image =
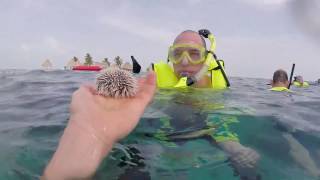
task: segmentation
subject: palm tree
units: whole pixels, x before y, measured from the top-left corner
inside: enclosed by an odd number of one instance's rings
[[[93,63],[92,57],[91,57],[89,53],[87,53],[85,57],[85,63],[83,64],[88,65],[92,65]]]
[[[110,65],[110,61],[109,63],[108,58],[104,58],[102,61],[103,64],[106,64],[107,67],[111,66]]]
[[[114,60],[117,66],[120,67],[121,67],[122,63],[122,59],[118,56],[116,56]]]
[[[75,63],[79,62],[79,59],[75,56],[74,55],[73,60]]]

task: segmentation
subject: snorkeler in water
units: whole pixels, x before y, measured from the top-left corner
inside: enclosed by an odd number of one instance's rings
[[[92,177],[101,162],[110,151],[115,142],[129,134],[137,124],[140,116],[143,114],[143,110],[150,101],[155,91],[154,75],[152,72],[147,79],[140,81],[139,91],[135,97],[122,99],[106,98],[99,95],[94,87],[83,87],[74,93],[72,98],[70,112],[71,116],[67,126],[60,140],[59,145],[51,160],[45,169],[43,179],[80,179]],[[205,41],[198,33],[191,31],[185,31],[178,36],[169,51],[169,60],[173,65],[173,70],[167,63],[162,63],[154,64],[153,68],[157,76],[157,83],[158,87],[184,87],[188,86],[218,89],[223,89],[229,86],[229,82],[224,70],[224,62],[216,59],[214,52],[215,43],[213,35],[207,31],[201,31],[202,35],[211,41],[211,47],[208,52],[205,48]],[[255,174],[255,170],[259,157],[258,153],[252,149],[244,146],[240,144],[238,139],[234,137],[232,140],[222,131],[218,131],[214,133],[205,133],[211,137],[212,142],[224,151],[230,158],[231,164],[239,174],[241,179],[246,179],[251,180],[260,178]],[[185,134],[181,136],[173,135],[169,138],[181,138],[191,134]],[[219,139],[218,137],[228,137]]]
[[[310,82],[309,81],[309,85],[317,86],[320,85],[320,79],[318,79],[318,80]]]
[[[282,135],[287,142],[290,148],[289,153],[292,158],[302,167],[310,174],[315,177],[320,177],[320,168],[318,168],[316,164],[312,158],[310,156],[309,151],[292,135],[296,132],[293,128],[289,128],[289,126],[277,121],[276,123],[275,121],[276,127],[276,128],[280,130],[282,133]],[[286,71],[280,69],[280,70],[275,71],[273,75],[273,79],[271,84],[272,86],[271,91],[286,92],[294,92],[288,89],[289,85],[288,75],[287,75]],[[297,76],[294,81],[298,81],[303,84],[304,83],[301,76]]]
[[[271,84],[272,88],[269,90],[274,91],[281,91],[292,92],[288,89],[289,85],[289,82],[287,72],[281,69],[280,69],[276,71],[275,71],[273,75],[273,80],[272,78]]]
[[[157,75],[157,86],[161,88],[185,87],[190,86],[196,88],[204,88],[223,89],[227,88],[230,84],[224,69],[224,61],[216,59],[216,55],[214,54],[215,46],[214,36],[208,30],[199,30],[200,34],[190,30],[186,30],[177,36],[169,50],[167,63],[161,62],[152,65],[153,69]],[[215,128],[202,130],[198,132],[194,132],[176,135],[173,134],[168,136],[169,140],[174,140],[200,137],[202,136],[211,138],[211,142],[216,145],[228,155],[231,163],[239,173],[242,179],[259,179],[258,175],[254,173],[259,159],[259,154],[254,150],[241,144],[236,134],[229,132],[228,129],[230,122],[219,121],[210,119],[210,122],[217,125]],[[209,39],[211,43],[210,50],[206,51],[206,44],[203,36]],[[177,111],[169,114],[171,114],[173,118],[177,116]],[[187,115],[182,113],[180,119],[184,117],[188,118]],[[182,111],[187,113],[187,109]],[[201,120],[197,119],[201,124]]]
[[[300,75],[294,77],[293,85],[297,87],[305,87],[303,88],[309,87],[309,83],[306,81],[304,81],[303,77]]]

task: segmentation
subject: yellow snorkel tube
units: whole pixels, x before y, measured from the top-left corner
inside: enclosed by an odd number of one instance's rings
[[[199,34],[205,38],[208,38],[210,42],[210,48],[207,52],[206,60],[205,61],[203,66],[199,72],[194,76],[190,77],[182,77],[174,87],[185,87],[190,86],[195,83],[203,77],[207,72],[212,70],[218,68],[221,70],[221,74],[223,75],[223,80],[224,78],[227,87],[231,86],[230,85],[229,81],[223,68],[219,61],[217,61],[214,54],[216,47],[215,37],[214,36],[209,30],[205,29],[201,29],[200,31],[199,29]],[[220,83],[221,85],[221,82],[217,82]]]

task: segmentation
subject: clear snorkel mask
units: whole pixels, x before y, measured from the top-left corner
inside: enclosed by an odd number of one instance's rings
[[[169,48],[169,52],[168,57],[169,61],[173,63],[174,64],[179,64],[181,63],[183,59],[187,59],[190,64],[199,64],[204,62],[205,60],[206,53],[206,49],[203,47],[199,45],[181,44],[177,44],[179,45],[174,45]]]

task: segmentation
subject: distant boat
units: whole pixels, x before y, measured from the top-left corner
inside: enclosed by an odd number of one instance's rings
[[[137,61],[134,57],[135,56],[131,56],[133,67],[133,68],[132,72],[135,73],[140,73],[141,69],[141,67]]]
[[[46,59],[41,65],[41,67],[45,70],[52,70],[53,66],[50,60],[48,59]]]
[[[71,69],[73,70],[80,71],[99,71],[103,69],[101,66],[90,66],[84,65],[78,65],[80,66],[75,66]]]

